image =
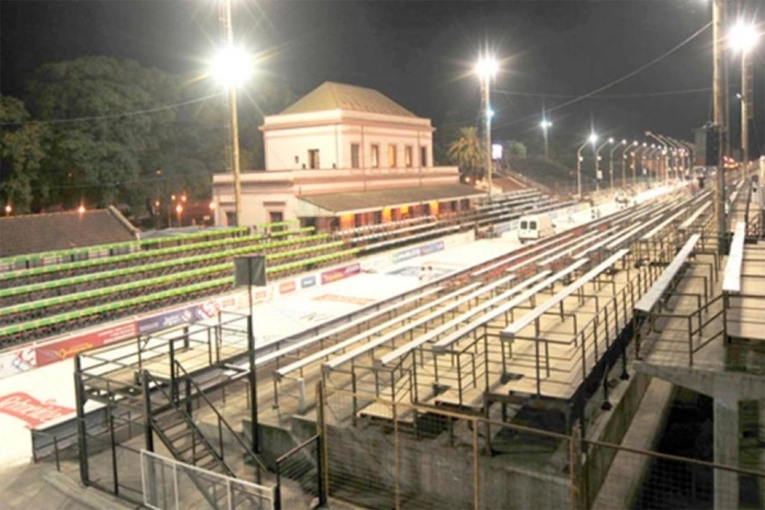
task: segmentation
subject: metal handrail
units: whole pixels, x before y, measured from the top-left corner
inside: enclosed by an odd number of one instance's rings
[[[173,409],[181,415],[186,423],[201,440],[202,445],[220,462],[229,476],[235,477],[235,473],[225,462],[222,455],[218,453],[194,423],[190,415],[184,410],[175,405],[173,399],[164,389],[161,382],[156,379],[149,371],[144,371],[145,376],[154,383],[155,387],[168,401],[172,405]],[[171,442],[160,426],[152,427],[163,440],[168,449],[171,450],[176,457],[181,457],[173,446]],[[154,425],[158,425],[154,417],[148,409],[147,411],[147,417]]]
[[[185,376],[185,380],[189,382],[197,391],[197,394],[200,395],[217,417],[219,425],[223,424],[243,449],[255,462],[258,468],[258,480],[260,483],[261,469],[268,471],[267,468],[262,462],[233,429],[205,394],[202,389],[190,375],[182,366],[179,361],[175,360],[175,365]]]

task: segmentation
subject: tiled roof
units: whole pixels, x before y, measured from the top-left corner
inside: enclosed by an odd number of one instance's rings
[[[382,190],[336,193],[299,196],[297,198],[326,210],[338,213],[348,213],[356,211],[363,211],[408,205],[415,205],[432,201],[445,200],[452,200],[485,195],[485,192],[478,190],[469,186],[458,184],[447,185],[390,189]]]
[[[116,210],[105,209],[88,211],[81,214],[77,211],[4,217],[0,218],[0,257],[20,255],[68,249],[135,240],[133,233],[126,226],[124,218],[120,219]]]
[[[325,82],[283,111],[279,115],[319,112],[319,111],[340,110],[382,114],[395,116],[414,117],[417,116],[376,90],[350,85],[331,82]]]

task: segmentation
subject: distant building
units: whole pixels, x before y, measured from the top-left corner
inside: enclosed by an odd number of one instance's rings
[[[481,196],[483,192],[460,183],[458,167],[434,167],[432,153],[432,128],[430,119],[420,118],[377,91],[355,86],[326,82],[277,115],[266,117],[262,127],[265,151],[265,171],[245,171],[241,175],[243,224],[248,225],[295,219],[322,230],[338,228],[345,229],[363,225],[398,220],[406,217],[451,212],[469,208],[471,198]],[[232,225],[234,220],[233,174],[215,174],[213,181],[213,199],[216,225]]]

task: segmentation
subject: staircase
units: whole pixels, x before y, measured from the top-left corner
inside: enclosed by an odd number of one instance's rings
[[[172,396],[173,390],[152,376],[149,372],[144,372],[143,386],[145,391],[153,388],[147,401],[149,409],[148,419],[153,431],[176,460],[222,477],[217,477],[189,468],[185,474],[195,485],[206,502],[214,509],[242,508],[257,509],[263,506],[263,500],[255,495],[240,492],[232,495],[231,507],[228,500],[228,484],[225,477],[237,478],[235,471],[226,461],[221,433],[224,427],[235,437],[240,438],[221,417],[201,390],[183,368],[178,364],[179,375],[186,378],[180,385],[187,385],[185,396]],[[199,398],[209,404],[218,416],[219,447],[214,446],[194,422],[190,413],[192,398]],[[265,469],[260,461],[240,439],[244,454],[253,457],[257,470],[257,482],[261,480],[261,468]]]

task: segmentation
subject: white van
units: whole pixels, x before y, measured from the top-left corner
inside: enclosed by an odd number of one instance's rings
[[[520,217],[518,237],[522,243],[528,240],[536,240],[554,234],[554,226],[551,218],[546,215],[532,215]]]

